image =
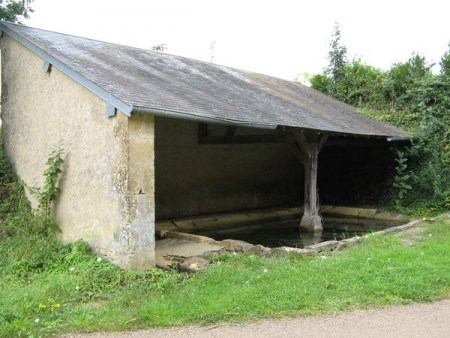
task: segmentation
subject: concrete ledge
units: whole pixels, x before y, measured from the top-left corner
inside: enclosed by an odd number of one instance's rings
[[[283,246],[284,247],[274,248],[273,247],[272,252],[279,252],[284,253],[295,254],[300,256],[304,256],[316,254],[316,251],[309,249],[305,249],[295,248]]]
[[[274,208],[262,210],[255,210],[229,214],[221,214],[179,219],[159,221],[156,221],[156,230],[162,233],[169,231],[194,233],[202,231],[226,229],[231,228],[236,228],[254,225],[260,225],[272,223],[283,222],[299,219],[303,213],[303,207],[280,207],[278,208]]]
[[[330,251],[336,249],[339,245],[340,241],[333,240],[329,240],[331,241],[322,242],[312,245],[306,247],[305,249],[308,249],[316,252],[325,251],[323,250]]]
[[[209,243],[216,244],[217,242],[213,239],[209,237],[192,234],[180,232],[167,232],[164,237],[167,238],[171,238],[182,239],[192,241],[198,243]]]
[[[406,221],[407,218],[403,215],[398,213],[392,212],[381,212],[376,214],[375,213],[374,219],[385,221],[389,221],[396,222]]]
[[[394,212],[389,212],[381,211],[377,209],[366,209],[349,207],[335,206],[327,206],[325,207],[321,207],[322,216],[351,217],[358,221],[362,219],[378,220],[384,222],[404,222],[408,218],[401,214]]]
[[[199,270],[210,264],[203,259],[201,266],[196,263],[191,265],[190,257],[201,257],[207,254],[217,254],[223,252],[223,250],[230,252],[238,252],[246,254],[251,254],[266,257],[276,253],[294,254],[299,256],[316,255],[324,251],[338,251],[343,250],[347,247],[358,245],[363,239],[358,236],[340,241],[332,240],[308,246],[302,249],[290,247],[267,248],[261,245],[253,245],[244,241],[229,239],[220,242],[208,237],[184,233],[169,231],[163,233],[167,238],[156,242],[157,257],[156,258],[156,267],[169,270],[173,269],[174,263],[180,269],[192,272]],[[420,224],[421,220],[415,220],[406,224],[394,227],[381,231],[373,233],[381,235],[408,230]],[[183,258],[181,262],[187,261],[184,268],[180,265],[180,257]],[[167,258],[171,256],[176,258],[177,262]]]
[[[262,210],[253,210],[242,212],[226,214],[219,214],[179,219],[159,221],[156,222],[156,230],[163,233],[168,231],[194,233],[212,230],[216,230],[236,228],[251,226],[263,226],[268,224],[300,220],[303,214],[303,207],[279,207]],[[378,220],[381,222],[388,222],[399,223],[407,221],[406,217],[397,213],[380,211],[376,209],[367,209],[338,206],[329,206],[325,205],[320,208],[321,215],[325,217],[346,218],[346,222],[351,223],[355,223],[360,222],[365,219],[370,220]]]
[[[159,221],[155,223],[156,231],[175,231],[176,229],[176,225],[170,220],[166,221]]]
[[[405,231],[414,227],[421,223],[422,222],[418,220],[414,220],[406,224],[394,227],[388,228],[384,230],[375,233],[380,234],[387,234],[393,232],[400,232]]]
[[[347,207],[336,206],[323,211],[322,212],[323,215],[327,215],[350,216],[355,217],[359,216],[359,215],[363,209],[359,208]]]
[[[365,218],[370,218],[368,219],[374,218],[374,217],[379,211],[376,209],[362,209],[358,216],[358,217]]]
[[[325,213],[330,212],[328,211],[334,208],[334,206],[326,205],[325,205],[321,205],[320,207],[320,211],[322,214]]]
[[[176,221],[173,222],[176,228],[174,230],[178,232],[197,232],[195,231],[199,229],[198,228],[194,221],[195,220],[190,219],[188,220],[179,220],[175,222]]]
[[[244,252],[248,251],[249,248],[253,246],[253,245],[244,241],[228,239],[227,240],[223,240],[219,243],[227,249],[225,250],[232,252]]]
[[[269,227],[299,219],[302,213],[302,208],[276,208],[268,210],[234,214],[216,215],[187,219],[157,222],[157,235],[166,240],[179,241],[178,246],[181,253],[184,249],[182,241],[189,241],[193,245],[206,246],[209,251],[218,253],[224,250],[231,252],[260,255],[266,257],[273,253],[279,252],[304,256],[319,253],[325,251],[339,251],[349,247],[357,245],[362,242],[362,237],[357,236],[339,241],[333,240],[311,245],[302,249],[290,247],[268,248],[261,245],[253,245],[244,241],[229,239],[217,241],[210,237],[188,233],[190,231],[195,232],[200,231],[216,230],[220,232],[248,227]],[[344,220],[345,226],[350,227],[355,223],[359,223],[364,219],[373,221],[388,222],[398,224],[407,218],[397,213],[389,212],[380,212],[375,209],[365,209],[344,207],[322,206],[323,214],[331,219],[335,218],[340,221]],[[421,220],[415,220],[410,222],[372,233],[381,235],[408,230],[420,224]],[[167,267],[169,262],[165,261],[157,265]],[[193,248],[189,247],[192,253]]]
[[[360,242],[361,244],[362,238],[360,236],[357,236],[350,238],[340,241],[346,244],[346,246],[354,246],[359,244]]]

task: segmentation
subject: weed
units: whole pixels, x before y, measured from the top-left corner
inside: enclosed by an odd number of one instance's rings
[[[396,167],[396,175],[394,179],[393,187],[398,190],[398,197],[396,201],[397,207],[400,207],[400,203],[407,192],[413,188],[408,183],[410,179],[410,175],[406,174],[407,166],[407,158],[403,152],[397,150],[397,158],[395,159],[398,165]]]
[[[51,207],[53,202],[55,202],[60,192],[60,188],[58,186],[59,177],[62,172],[61,168],[64,163],[63,157],[64,151],[61,145],[60,145],[50,154],[46,163],[47,167],[43,174],[44,178],[44,183],[42,187],[30,187],[28,188],[30,192],[38,201],[37,215],[42,217],[43,228],[48,228],[54,225]]]
[[[25,182],[17,181],[17,176],[9,174],[5,175],[0,174],[6,181],[1,185],[0,194],[0,240],[4,240],[15,237],[52,236],[59,230],[51,214],[51,208],[52,204],[56,199],[60,191],[57,186],[59,177],[61,173],[61,167],[64,162],[62,158],[63,152],[62,148],[59,147],[51,153],[47,161],[47,168],[44,172],[45,181],[43,186],[30,188],[26,186]],[[31,194],[37,198],[39,204],[37,210],[32,210],[28,200],[24,193],[25,188],[28,188]],[[0,159],[0,169],[6,171],[10,170],[3,148],[1,146]]]

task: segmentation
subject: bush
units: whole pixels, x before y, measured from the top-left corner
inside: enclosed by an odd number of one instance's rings
[[[411,133],[413,137],[412,145],[407,149],[393,149],[397,154],[397,176],[385,179],[393,182],[392,193],[394,200],[388,204],[395,205],[401,212],[410,209],[420,209],[437,210],[450,207],[450,75],[448,71],[450,62],[450,50],[441,58],[441,74],[435,76],[431,71],[432,64],[428,63],[424,57],[415,52],[407,62],[394,64],[389,71],[382,71],[364,64],[359,60],[347,61],[346,55],[340,55],[346,65],[339,65],[340,78],[333,77],[333,69],[337,67],[334,59],[330,57],[330,65],[323,73],[311,77],[312,87],[347,103],[356,106],[361,114],[380,121],[390,123]],[[340,51],[346,51],[344,47],[331,44],[330,56],[335,55]],[[330,85],[340,90],[330,90]],[[337,29],[333,36],[336,41]]]
[[[9,197],[9,184],[17,181],[17,177],[14,172],[11,166],[4,150],[3,146],[0,146],[0,203],[8,199]]]

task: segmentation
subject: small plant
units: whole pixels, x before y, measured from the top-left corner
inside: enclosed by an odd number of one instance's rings
[[[52,312],[61,307],[60,303],[58,303],[52,298],[48,298],[46,303],[39,303],[39,310],[46,310],[50,312]]]
[[[35,187],[29,188],[30,193],[38,199],[38,210],[37,208],[38,215],[43,217],[44,227],[49,227],[51,220],[51,211],[52,203],[57,200],[60,190],[58,186],[59,177],[62,172],[61,168],[64,163],[63,156],[64,152],[63,148],[60,146],[50,154],[46,164],[47,168],[43,174],[45,179],[42,187]]]
[[[408,191],[413,188],[407,183],[410,179],[410,175],[406,174],[407,166],[407,159],[403,152],[397,150],[397,158],[395,159],[398,164],[396,168],[396,175],[394,178],[394,182],[393,184],[394,188],[398,189],[398,197],[396,202],[397,206],[399,206],[404,196]]]
[[[448,190],[445,195],[444,206],[446,209],[450,209],[450,193]]]
[[[17,181],[17,177],[14,172],[11,166],[4,150],[3,146],[0,146],[0,203],[2,203],[10,198],[10,189],[9,185]],[[1,134],[1,128],[0,131]]]

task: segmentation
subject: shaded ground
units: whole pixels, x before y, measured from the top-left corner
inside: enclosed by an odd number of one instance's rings
[[[231,337],[238,338],[308,337],[328,337],[342,338],[381,337],[385,338],[396,337],[420,338],[425,337],[450,337],[450,301],[449,299],[429,304],[416,304],[398,307],[392,307],[384,309],[357,311],[327,316],[318,316],[295,319],[271,320],[266,320],[251,324],[237,325],[221,325],[205,327],[194,326],[170,329],[147,330],[132,332],[123,332],[104,334],[100,333],[88,334],[67,335],[66,338],[98,338],[102,337],[113,338],[141,338],[146,337],[163,338],[186,337]]]

